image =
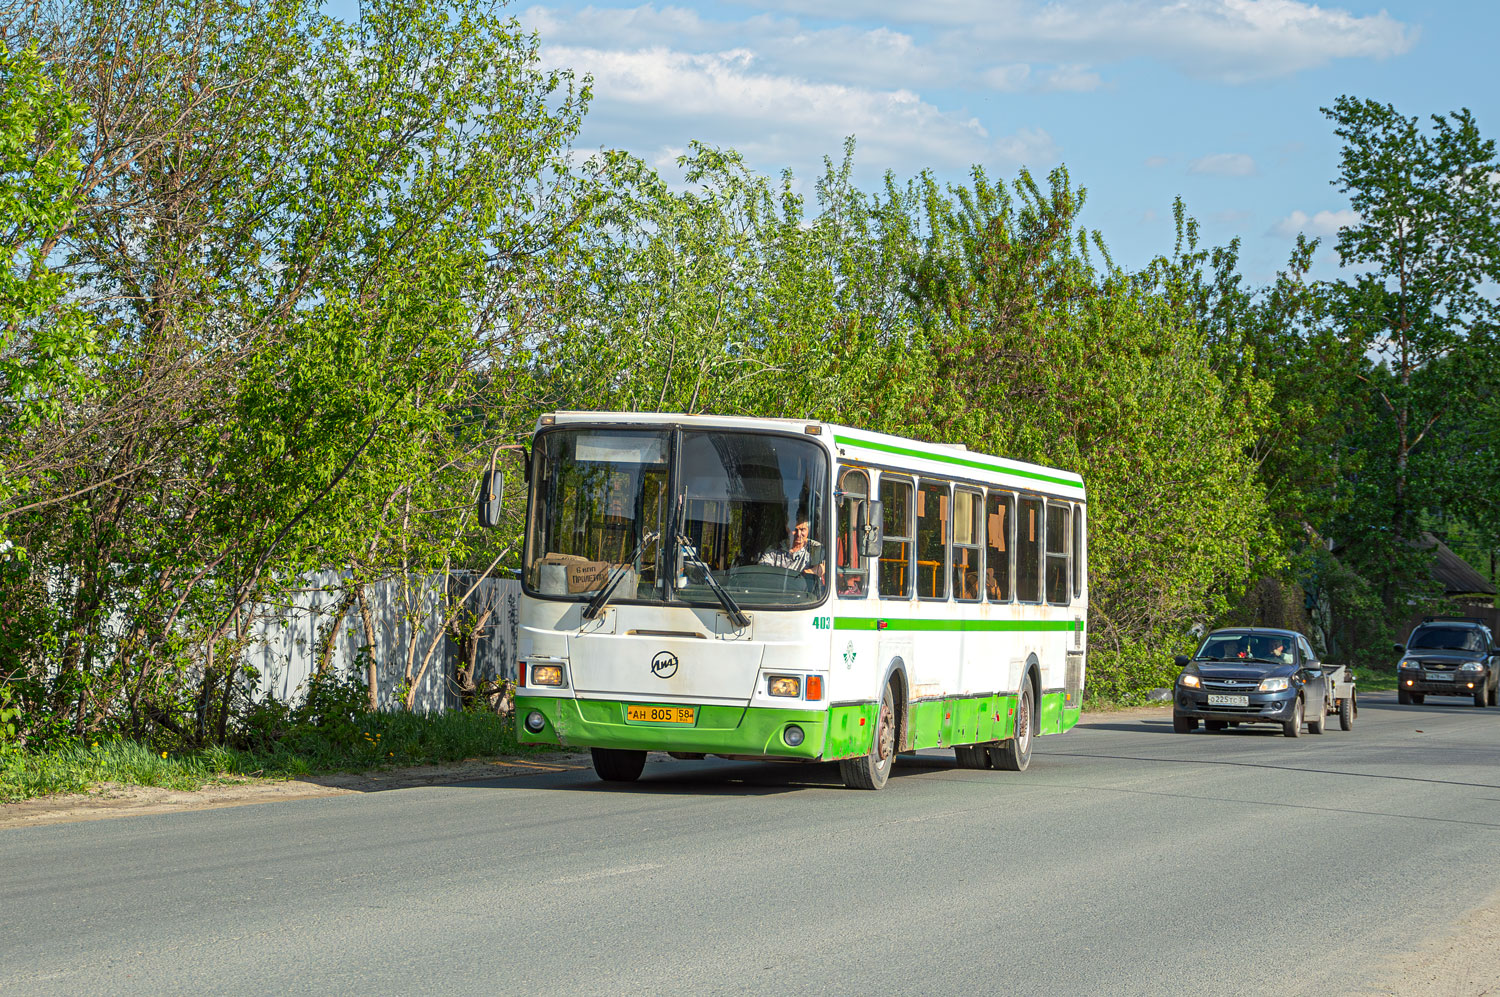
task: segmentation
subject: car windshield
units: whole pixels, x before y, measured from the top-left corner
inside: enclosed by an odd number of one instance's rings
[[[683,431],[673,455],[674,433],[668,429],[568,428],[539,434],[533,455],[532,496],[523,581],[531,592],[555,598],[591,600],[614,579],[609,601],[684,602],[721,608],[725,594],[742,609],[789,607],[821,602],[827,589],[824,555],[829,470],[825,450],[808,440],[768,434],[716,431]],[[680,468],[675,481],[669,469]]]
[[[1256,661],[1264,663],[1289,664],[1293,661],[1291,639],[1277,635],[1236,633],[1215,633],[1207,637],[1195,656],[1199,660],[1215,660],[1230,661],[1239,660]]]
[[[1409,639],[1408,648],[1415,649],[1451,650],[1462,651],[1480,651],[1484,649],[1484,642],[1482,637],[1475,629],[1462,627],[1422,627],[1415,631]]]

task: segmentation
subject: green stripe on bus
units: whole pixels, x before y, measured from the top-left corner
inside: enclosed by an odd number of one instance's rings
[[[933,619],[904,619],[873,617],[834,617],[832,629],[839,630],[937,631],[990,632],[1071,632],[1082,629],[1081,622],[1068,620],[1052,621],[1030,620],[987,621],[983,620]]]
[[[836,444],[855,446],[903,456],[930,460],[1036,480],[1077,489],[1083,489],[1082,477],[1064,478],[971,459],[948,454],[927,451],[896,445],[869,441],[836,435],[834,439]]]

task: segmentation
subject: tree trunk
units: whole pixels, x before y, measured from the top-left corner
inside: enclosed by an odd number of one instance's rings
[[[378,709],[377,667],[375,653],[376,636],[369,605],[366,596],[364,583],[355,585],[354,593],[359,605],[366,641],[362,649],[365,653],[367,672],[367,689],[369,708],[373,711]]]

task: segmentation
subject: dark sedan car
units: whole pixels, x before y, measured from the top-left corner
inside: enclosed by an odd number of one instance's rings
[[[1201,720],[1208,731],[1220,730],[1235,723],[1278,723],[1287,737],[1298,737],[1305,725],[1309,733],[1322,734],[1326,724],[1327,678],[1305,637],[1294,631],[1265,628],[1234,628],[1210,632],[1192,659],[1179,655],[1175,661],[1182,670],[1174,690],[1174,731],[1185,734],[1196,729]]]
[[[1401,704],[1422,704],[1427,695],[1472,697],[1475,706],[1497,705],[1497,685],[1500,681],[1500,651],[1488,627],[1480,619],[1456,617],[1429,617],[1413,630],[1405,645],[1395,645],[1395,651],[1403,656],[1398,664],[1398,699]]]

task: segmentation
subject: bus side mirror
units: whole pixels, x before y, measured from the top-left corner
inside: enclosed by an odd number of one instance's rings
[[[477,507],[479,524],[485,528],[493,528],[498,525],[501,511],[504,486],[503,472],[497,469],[484,471],[480,477]]]
[[[860,508],[857,521],[859,541],[859,552],[863,557],[880,557],[884,541],[882,524],[882,503],[878,501],[870,501]]]

